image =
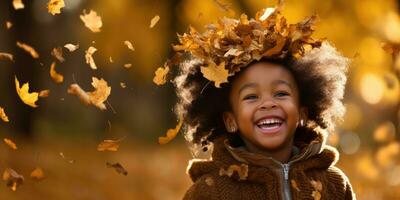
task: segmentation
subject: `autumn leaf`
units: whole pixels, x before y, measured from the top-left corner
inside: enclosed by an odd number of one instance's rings
[[[120,87],[122,88],[126,88],[126,84],[124,82],[120,82]]]
[[[241,164],[240,166],[238,165],[230,165],[226,170],[223,168],[220,169],[219,174],[221,176],[225,175],[231,177],[235,174],[233,173],[236,172],[239,177],[240,180],[246,180],[246,179],[248,175],[248,165],[246,164]]]
[[[91,68],[95,70],[96,69],[97,69],[96,65],[92,56],[97,50],[95,47],[90,46],[87,51],[85,51],[86,54],[85,55],[86,63],[90,65]]]
[[[100,29],[102,26],[102,21],[100,16],[98,16],[96,12],[92,10],[88,13],[87,14],[85,10],[83,11],[83,15],[80,15],[80,19],[84,22],[85,26],[91,30],[93,32],[98,32],[102,31]]]
[[[49,96],[50,92],[50,90],[41,90],[39,93],[39,97],[41,98],[45,98]]]
[[[24,8],[24,4],[23,4],[22,0],[13,0],[13,2],[12,3],[15,10],[23,9]]]
[[[130,41],[126,40],[125,42],[124,40],[124,43],[128,48],[129,49],[133,51],[135,51],[135,49]]]
[[[159,67],[155,72],[155,77],[153,78],[153,82],[158,85],[162,85],[166,83],[166,77],[169,72],[169,68],[168,66],[164,66],[164,69],[163,67]]]
[[[275,46],[274,47],[267,50],[263,55],[267,57],[268,57],[279,54],[279,52],[280,54],[283,48],[286,43],[286,38],[284,37],[279,37],[276,42]]]
[[[30,53],[31,56],[36,59],[39,58],[39,55],[34,48],[24,43],[20,42],[17,41],[17,46],[21,48],[27,52]]]
[[[118,140],[105,140],[103,141],[98,145],[97,150],[100,151],[118,151],[119,146],[118,142],[120,141]]]
[[[71,84],[68,90],[68,94],[73,94],[79,97],[82,102],[87,105],[93,105],[97,107],[102,110],[105,110],[106,108],[104,101],[106,101],[111,92],[111,87],[109,87],[107,83],[104,79],[100,79],[100,80],[93,76],[92,81],[92,86],[96,89],[92,92],[86,92],[77,84]]]
[[[152,28],[157,24],[160,19],[160,17],[161,16],[158,15],[154,16],[151,20],[150,24],[150,28]]]
[[[14,25],[9,21],[6,21],[6,28],[9,29]]]
[[[23,102],[28,105],[35,108],[38,106],[35,104],[38,99],[38,93],[36,92],[29,93],[29,84],[28,82],[23,84],[21,88],[20,89],[20,84],[16,76],[15,75],[15,80],[16,90],[18,95]]]
[[[66,44],[63,46],[69,50],[69,52],[72,52],[78,49],[79,48],[79,44],[76,44],[76,45],[68,43],[69,44]]]
[[[220,88],[220,84],[223,83],[228,82],[228,70],[225,69],[225,64],[226,63],[222,62],[217,66],[214,62],[212,62],[206,67],[201,67],[201,72],[205,78],[209,80],[214,82],[215,86],[215,87]]]
[[[37,167],[31,172],[30,176],[32,179],[37,181],[41,180],[45,178],[44,173],[42,169],[43,168]]]
[[[53,48],[53,51],[52,49],[51,55],[52,55],[58,60],[61,62],[64,62],[65,60],[63,56],[62,48],[60,47],[56,47],[58,48]]]
[[[9,122],[9,120],[3,108],[1,106],[0,109],[0,118],[5,122]]]
[[[3,173],[3,177],[2,177],[5,182],[6,180],[6,185],[12,189],[14,191],[16,191],[17,187],[22,184],[23,184],[24,180],[24,177],[16,172],[16,171],[10,168],[6,168],[4,172]]]
[[[5,138],[3,140],[7,146],[9,146],[11,149],[16,150],[17,150],[17,146],[16,145],[11,139]]]
[[[0,60],[7,59],[14,62],[13,55],[9,53],[6,53],[0,52]]]
[[[124,68],[128,69],[132,67],[132,64],[131,63],[128,63],[123,65],[124,67]]]
[[[65,7],[65,5],[64,0],[50,0],[48,4],[47,3],[48,12],[52,14],[53,15],[62,13],[61,12],[61,8]]]
[[[64,78],[63,75],[60,74],[55,71],[55,68],[56,64],[54,61],[51,65],[50,70],[50,75],[53,80],[57,83],[62,83]]]
[[[109,162],[106,162],[106,166],[110,168],[114,168],[119,174],[122,174],[126,176],[128,173],[126,169],[119,163],[118,162],[113,164]]]
[[[169,129],[166,134],[166,136],[159,137],[158,140],[159,144],[166,144],[170,142],[171,140],[175,138],[177,134],[180,130],[183,123],[183,120],[181,119],[180,118],[179,122],[174,129]]]
[[[259,19],[262,21],[266,20],[271,14],[275,12],[275,8],[269,8],[265,9],[264,13],[261,15]]]

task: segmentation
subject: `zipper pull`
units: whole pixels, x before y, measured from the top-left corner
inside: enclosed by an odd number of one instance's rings
[[[284,179],[287,180],[288,180],[289,176],[288,178],[289,174],[289,164],[283,164]]]

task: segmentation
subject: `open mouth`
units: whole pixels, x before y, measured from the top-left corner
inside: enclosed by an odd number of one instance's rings
[[[273,118],[268,118],[260,120],[256,123],[256,126],[262,130],[264,132],[275,132],[279,130],[282,125],[284,121],[282,119],[275,117]]]

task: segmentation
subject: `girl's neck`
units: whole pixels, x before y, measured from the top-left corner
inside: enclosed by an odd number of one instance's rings
[[[268,150],[270,149],[263,149],[258,147],[251,143],[247,141],[244,141],[246,149],[250,152],[254,153],[261,154],[267,157],[270,157],[282,163],[286,163],[288,162],[290,158],[292,153],[292,149],[293,141],[290,141],[289,144],[284,145],[276,149]]]

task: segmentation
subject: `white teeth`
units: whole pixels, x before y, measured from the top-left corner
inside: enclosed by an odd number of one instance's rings
[[[257,123],[259,124],[256,125],[264,125],[276,123],[282,123],[282,120],[280,119],[275,118],[271,119],[265,119]]]

